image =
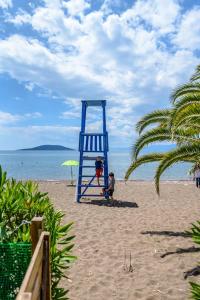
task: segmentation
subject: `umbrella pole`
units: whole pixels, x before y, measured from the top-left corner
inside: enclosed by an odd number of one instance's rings
[[[71,168],[71,185],[73,185],[73,176],[72,165]]]

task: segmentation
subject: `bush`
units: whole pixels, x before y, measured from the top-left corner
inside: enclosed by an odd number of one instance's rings
[[[71,255],[71,251],[74,245],[71,243],[75,236],[69,235],[72,223],[65,225],[61,225],[62,219],[64,215],[61,211],[56,211],[51,203],[47,193],[41,193],[38,189],[38,185],[30,181],[24,182],[11,179],[7,179],[6,172],[3,172],[0,166],[0,242],[30,242],[30,223],[32,218],[36,216],[43,216],[45,222],[44,226],[46,231],[50,231],[51,241],[50,249],[51,255],[51,260],[52,300],[63,300],[67,299],[67,290],[59,286],[60,281],[63,277],[67,278],[65,274],[70,265],[77,257]]]

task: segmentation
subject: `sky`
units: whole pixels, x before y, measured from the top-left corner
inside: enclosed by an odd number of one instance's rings
[[[0,150],[11,150],[35,146],[43,144],[58,144],[74,148],[78,148],[78,138],[80,127],[81,99],[107,99],[107,122],[111,149],[130,148],[137,136],[135,129],[136,122],[145,114],[153,110],[169,106],[170,94],[175,87],[189,80],[200,60],[200,0],[68,0],[0,0]],[[92,108],[88,113],[88,130],[96,132],[101,128],[101,112]]]

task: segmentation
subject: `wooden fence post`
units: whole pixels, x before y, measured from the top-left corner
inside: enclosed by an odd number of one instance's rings
[[[31,300],[32,298],[32,294],[30,293],[23,293],[22,295],[18,297],[18,300]]]
[[[42,276],[42,290],[43,298],[46,300],[51,300],[51,274],[50,255],[50,234],[46,232],[45,233],[44,240],[43,257]]]
[[[30,230],[31,230],[32,251],[33,255],[27,271],[26,273],[19,292],[16,300],[47,300],[51,300],[51,275],[50,252],[50,232],[44,232],[43,227],[43,217],[36,217],[32,219]]]
[[[31,222],[30,230],[31,234],[32,248],[32,254],[33,254],[39,239],[42,232],[44,230],[43,217],[34,217]]]

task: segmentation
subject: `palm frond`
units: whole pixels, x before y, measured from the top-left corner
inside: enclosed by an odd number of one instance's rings
[[[195,81],[200,79],[200,65],[198,65],[196,69],[196,71],[192,77],[191,78],[192,81]]]
[[[152,143],[157,142],[166,141],[170,141],[172,140],[172,136],[168,129],[158,127],[148,131],[138,138],[135,143],[132,149],[132,159],[135,160],[136,160],[139,153],[144,147]]]
[[[198,105],[200,105],[200,92],[199,94],[193,93],[191,95],[187,95],[183,97],[180,101],[175,104],[174,109],[175,113],[178,110],[180,110],[185,107],[193,104]]]
[[[175,104],[173,112],[171,115],[171,119],[169,121],[169,127],[172,128],[176,122],[177,123],[182,117],[182,113],[184,116],[184,114],[188,115],[193,109],[197,111],[200,107],[200,95],[194,94],[190,96],[184,96],[179,102]]]
[[[159,161],[163,159],[164,155],[163,153],[158,153],[154,152],[156,153],[152,153],[144,155],[139,158],[135,161],[133,161],[126,172],[125,177],[125,178],[127,181],[129,177],[134,170],[143,164]]]
[[[191,129],[187,130],[179,130],[179,129],[173,132],[173,136],[172,133],[167,129],[158,127],[148,131],[144,134],[138,138],[138,139],[135,143],[132,150],[132,160],[136,160],[139,153],[144,147],[150,144],[157,142],[167,141],[174,142],[190,142],[196,143],[199,141],[198,138],[191,136]]]
[[[177,100],[181,100],[183,96],[192,96],[192,94],[200,94],[200,83],[198,82],[191,82],[184,84],[180,86],[173,91],[171,95],[171,100],[173,104],[177,102]]]
[[[180,112],[177,114],[173,116],[172,125],[173,123],[173,127],[176,131],[177,127],[184,126],[188,128],[189,126],[193,128],[195,126],[200,129],[199,127],[200,125],[200,105],[192,105],[192,107],[188,106]],[[199,131],[200,133],[200,130]]]
[[[140,135],[144,129],[150,125],[160,123],[158,124],[163,125],[168,122],[169,119],[171,115],[172,111],[171,109],[165,109],[161,110],[156,110],[144,116],[136,125],[136,129]]]
[[[181,162],[196,162],[198,155],[199,157],[200,149],[200,144],[191,144],[193,145],[188,145],[180,147],[176,149],[172,150],[165,154],[164,158],[159,165],[156,171],[155,178],[155,180],[156,190],[159,195],[160,189],[159,191],[159,186],[160,178],[164,171],[171,166],[176,163]]]

